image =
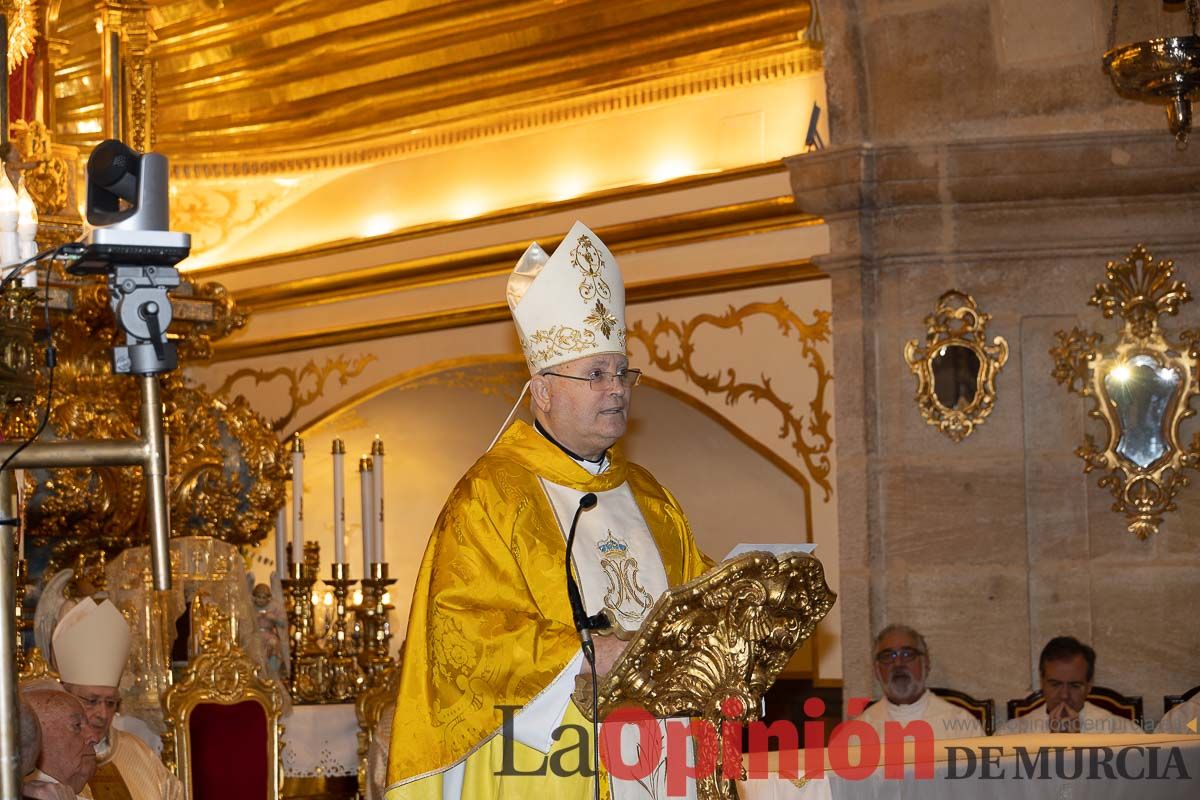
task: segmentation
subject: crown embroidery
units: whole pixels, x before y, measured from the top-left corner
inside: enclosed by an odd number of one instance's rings
[[[609,528],[607,538],[597,544],[597,549],[601,552],[602,557],[613,558],[618,558],[624,555],[628,551],[628,546],[625,542],[616,539],[611,530]]]

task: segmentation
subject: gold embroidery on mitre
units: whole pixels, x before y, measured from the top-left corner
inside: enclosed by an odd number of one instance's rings
[[[603,304],[600,300],[597,300],[594,308],[588,316],[584,319],[584,323],[592,327],[598,327],[605,338],[611,338],[613,328],[619,326],[619,320]]]
[[[595,333],[589,330],[582,330],[567,326],[555,326],[548,329],[535,331],[530,339],[521,343],[524,351],[531,362],[542,363],[549,359],[571,353],[583,352],[595,347],[596,343]]]
[[[610,289],[607,283],[602,277],[601,272],[605,266],[603,257],[600,251],[588,236],[580,236],[575,248],[571,250],[570,256],[572,265],[581,271],[583,278],[579,286],[580,295],[586,302],[598,297],[607,300],[610,296]]]
[[[617,539],[609,528],[607,538],[597,544],[601,559],[601,566],[608,580],[608,585],[604,598],[605,607],[611,611],[620,619],[640,623],[652,605],[654,599],[638,580],[639,567],[637,559],[628,554],[628,545],[625,541]]]

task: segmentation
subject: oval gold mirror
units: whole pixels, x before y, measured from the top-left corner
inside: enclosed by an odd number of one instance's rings
[[[995,376],[1007,360],[1008,348],[1006,340],[998,336],[988,345],[985,328],[990,316],[980,311],[972,297],[955,289],[942,294],[934,312],[926,318],[927,332],[923,347],[914,339],[906,344],[904,354],[906,361],[918,380],[916,399],[920,410],[927,423],[937,428],[954,441],[960,441],[990,414],[995,402]]]

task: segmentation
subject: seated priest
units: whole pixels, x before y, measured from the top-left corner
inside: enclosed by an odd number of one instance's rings
[[[152,749],[137,736],[117,728],[113,723],[120,704],[119,686],[130,648],[131,632],[119,610],[108,599],[97,603],[89,596],[68,611],[56,627],[53,636],[53,655],[64,689],[82,702],[86,715],[86,723],[97,739],[98,767],[89,787],[95,800],[177,800],[183,797],[182,784],[163,765]]]
[[[42,689],[23,693],[23,699],[33,711],[39,725],[41,744],[35,770],[27,774],[23,794],[48,800],[67,800],[79,796],[95,771],[97,762],[94,747],[100,738],[86,722],[84,708],[78,699],[63,691]]]
[[[1094,650],[1073,637],[1064,636],[1051,639],[1043,649],[1039,659],[1039,672],[1044,704],[1026,715],[1009,720],[997,731],[998,735],[1033,733],[1141,733],[1143,729],[1134,722],[1116,715],[1086,700],[1093,684],[1096,656]]]
[[[528,248],[508,280],[507,297],[532,378],[527,382],[535,425],[519,421],[507,428],[453,488],[428,543],[415,587],[390,746],[387,800],[418,798],[591,798],[592,729],[570,699],[577,676],[587,669],[565,584],[566,539],[577,512],[595,498],[595,505],[580,513],[572,559],[588,615],[605,610],[625,629],[637,630],[662,591],[700,575],[710,565],[698,550],[680,505],[646,470],[627,461],[617,442],[626,430],[632,393],[641,373],[628,367],[623,282],[613,255],[589,229],[577,222],[551,257],[535,243]],[[606,673],[624,647],[614,636],[596,636],[596,672]],[[647,796],[641,784],[611,779],[612,797]]]
[[[930,651],[923,636],[911,627],[895,624],[886,627],[876,636],[873,649],[874,673],[885,695],[865,710],[857,719],[872,725],[882,741],[885,735],[884,726],[885,722],[896,722],[905,725],[918,720],[930,723],[935,739],[952,739],[985,736],[984,729],[976,717],[966,710],[939,697],[927,688],[927,679],[930,669]]]
[[[1154,732],[1164,734],[1200,734],[1200,693],[1190,699],[1176,706],[1166,713],[1160,721]]]
[[[73,800],[75,793],[70,787],[60,783],[36,779],[34,775],[41,752],[41,732],[38,718],[31,705],[26,700],[20,699],[18,711],[18,737],[19,771],[22,778],[22,796],[36,800]]]

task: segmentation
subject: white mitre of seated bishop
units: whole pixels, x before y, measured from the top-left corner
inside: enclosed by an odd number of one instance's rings
[[[121,612],[108,599],[97,603],[88,596],[66,613],[56,627],[53,636],[53,656],[62,683],[84,686],[118,687],[130,651],[131,631]]]
[[[531,375],[564,363],[589,356],[608,353],[626,354],[625,289],[616,260],[602,241],[581,222],[576,222],[551,256],[536,241],[530,245],[511,274],[507,286],[507,298]]]

